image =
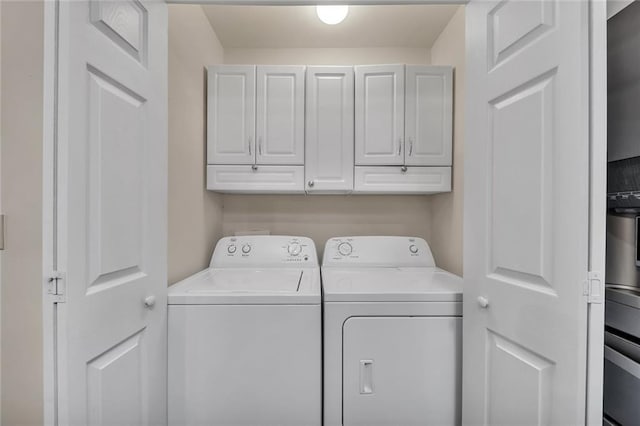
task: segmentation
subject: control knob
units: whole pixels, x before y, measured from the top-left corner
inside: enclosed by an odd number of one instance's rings
[[[251,250],[251,246],[248,244],[244,244],[242,247],[242,251],[244,254],[248,254]]]
[[[418,248],[415,244],[411,244],[409,248],[410,252],[414,254],[418,253]]]
[[[292,243],[288,246],[287,250],[290,255],[294,256],[298,256],[301,252],[302,251],[302,247],[297,243]]]
[[[350,243],[346,242],[343,242],[338,245],[338,251],[341,255],[346,256],[350,255],[351,254],[353,249]]]
[[[237,249],[235,245],[233,244],[232,244],[227,247],[227,250],[229,254],[233,254],[235,253]]]

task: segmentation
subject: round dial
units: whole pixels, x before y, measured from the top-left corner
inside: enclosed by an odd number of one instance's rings
[[[287,249],[289,254],[293,256],[297,256],[301,253],[302,249],[302,247],[297,243],[290,243]]]
[[[237,248],[234,244],[232,244],[227,247],[227,249],[228,253],[232,254],[236,252]]]
[[[346,242],[343,242],[338,245],[338,251],[341,255],[346,256],[350,255],[351,254],[353,249],[350,243]]]
[[[418,251],[418,247],[416,245],[412,244],[413,245],[410,245],[409,249],[411,253],[416,254]]]
[[[248,244],[244,244],[242,247],[242,252],[246,254],[250,252],[251,250],[251,246]]]

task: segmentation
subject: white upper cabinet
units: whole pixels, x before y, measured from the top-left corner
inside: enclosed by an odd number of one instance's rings
[[[353,67],[345,66],[312,66],[307,68],[306,81],[306,126],[305,169],[306,183],[305,190],[310,193],[328,193],[349,192],[353,189],[354,157],[354,76]]]
[[[255,66],[227,66],[223,65],[208,67],[208,107],[207,111],[208,119],[208,164],[250,164],[254,163],[255,147]]]
[[[257,66],[257,73],[256,139],[257,143],[256,164],[289,165],[304,165],[304,86],[305,66]]]
[[[405,65],[375,65],[371,66],[355,66],[355,165],[402,165],[404,161],[404,129],[405,121],[404,117],[405,91],[404,85],[405,73]]]
[[[452,83],[453,71],[451,66],[423,66],[407,65],[406,70],[405,140],[405,165],[442,166],[451,166],[452,162]]]

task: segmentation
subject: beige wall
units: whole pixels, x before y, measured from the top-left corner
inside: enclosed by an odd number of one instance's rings
[[[437,263],[440,267],[462,276],[463,256],[462,248],[463,240],[463,164],[464,130],[465,36],[465,12],[462,5],[432,47],[432,63],[452,65],[455,67],[454,90],[454,141],[453,164],[453,192],[435,195],[431,199],[431,226],[432,230],[430,243]]]
[[[343,235],[406,235],[418,236],[430,240],[430,205],[428,196],[386,196],[362,195],[344,196],[316,195],[312,196],[296,195],[289,196],[283,195],[225,195],[224,204],[224,235],[231,235],[236,231],[268,230],[273,234],[296,235],[308,236],[314,240],[320,255],[323,251],[324,244],[328,238]]]
[[[199,5],[169,5],[169,143],[168,226],[168,279],[170,284],[205,268],[209,262],[214,243],[222,235],[222,196],[205,190],[206,142],[206,66],[223,62],[223,48]]]
[[[358,196],[250,195],[224,195],[223,231],[225,235],[255,230],[268,231],[272,234],[287,234],[308,236],[314,240],[321,254],[327,238],[342,235],[414,235],[430,240],[430,202],[427,196]],[[225,64],[244,64],[376,64],[395,63],[428,64],[430,59],[429,49],[409,48],[369,48],[359,49],[321,48],[299,49],[278,49],[225,49]]]
[[[39,425],[43,422],[42,329],[42,293],[41,289],[42,269],[42,137],[43,77],[43,1],[2,2],[1,45],[1,89],[2,115],[0,124],[2,147],[1,184],[2,206],[7,220],[6,249],[3,254],[1,323],[2,377],[2,424],[6,426]]]
[[[224,56],[225,64],[259,64],[282,65],[290,64],[313,65],[352,65],[375,64],[403,63],[412,64],[428,64],[430,60],[430,49],[418,48],[280,48],[259,48],[255,49],[241,48],[226,48]]]

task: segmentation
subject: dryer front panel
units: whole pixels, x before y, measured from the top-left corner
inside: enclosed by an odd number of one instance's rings
[[[343,426],[403,425],[460,425],[461,379],[461,341],[462,319],[458,317],[351,317],[343,325]]]

